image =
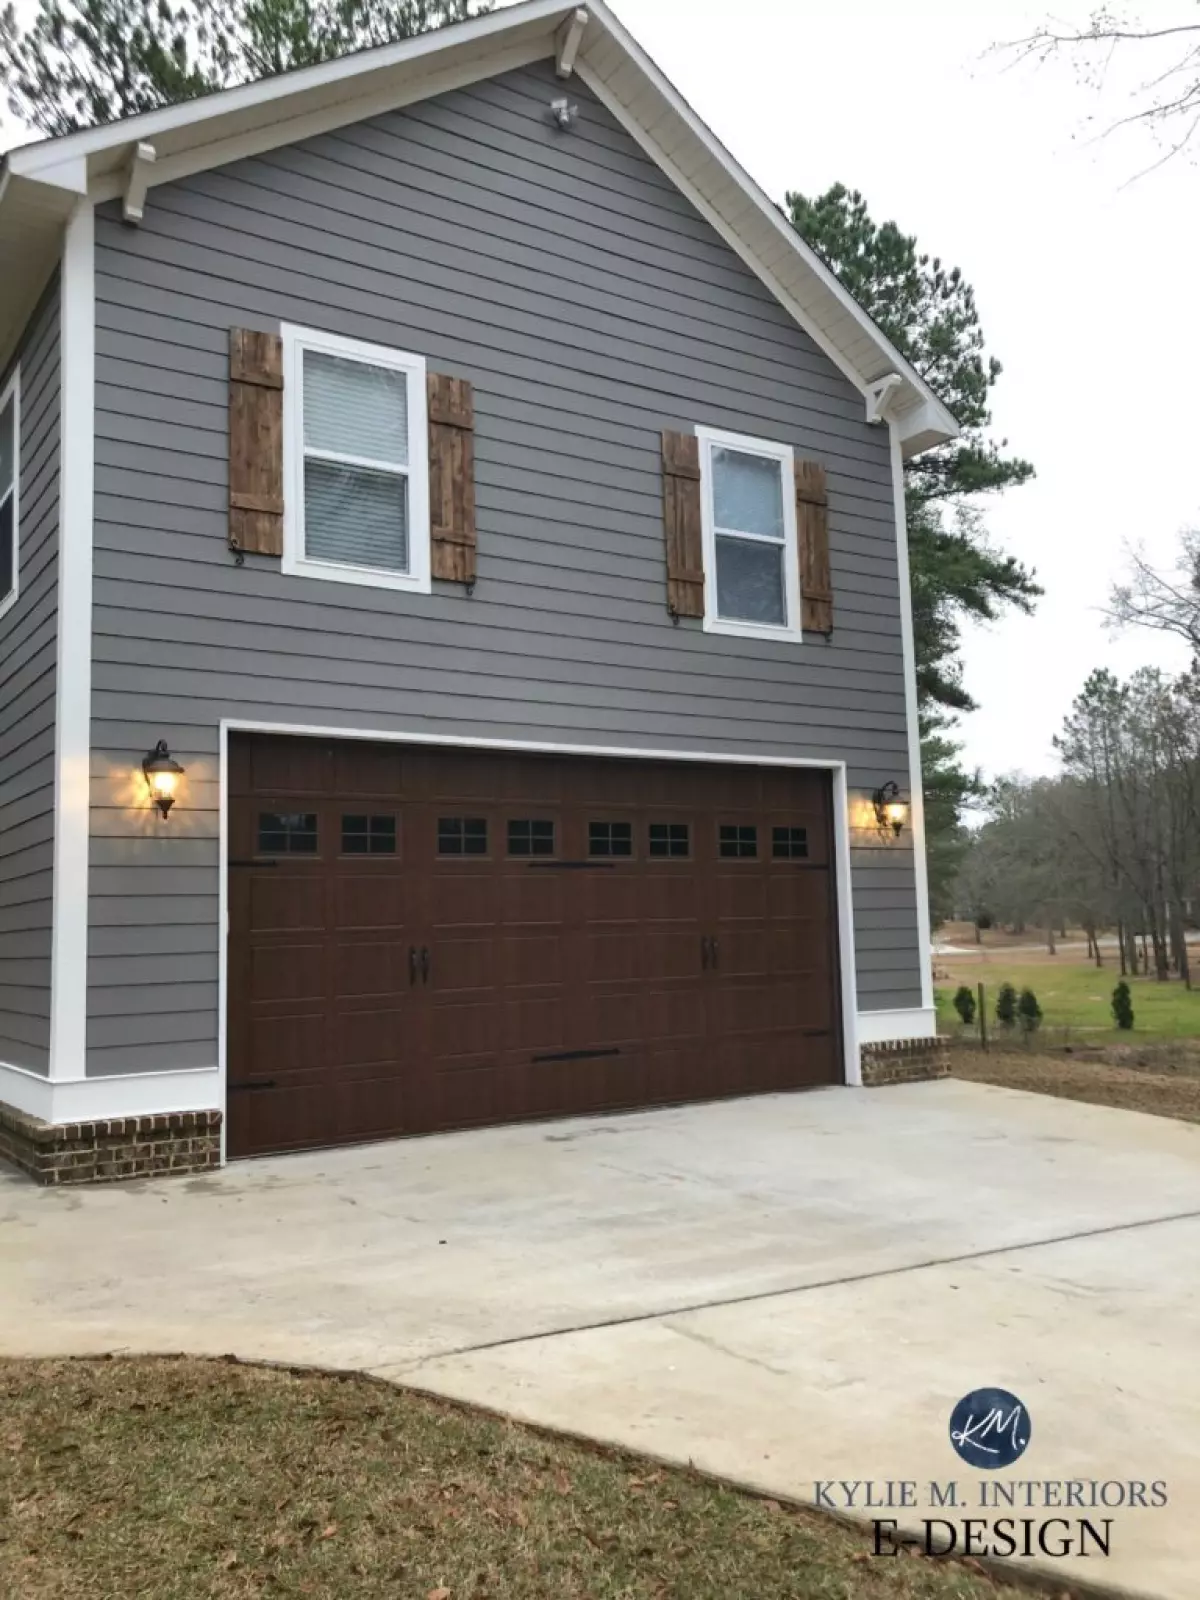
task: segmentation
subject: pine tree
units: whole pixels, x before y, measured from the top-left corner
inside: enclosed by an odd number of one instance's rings
[[[1112,994],[1111,1008],[1115,1024],[1118,1029],[1128,1031],[1134,1027],[1134,1012],[1132,1004],[1131,993],[1128,983],[1123,980],[1117,984]]]
[[[1006,982],[998,989],[995,1012],[996,1020],[1005,1031],[1011,1031],[1016,1022],[1018,997],[1017,992],[1012,984]]]
[[[1026,987],[1021,992],[1017,1005],[1017,1010],[1022,1030],[1026,1035],[1030,1035],[1040,1027],[1043,1015],[1042,1010],[1034,992]]]
[[[968,985],[961,985],[954,996],[953,1005],[964,1027],[970,1027],[974,1021],[976,1010],[976,1001],[975,994]]]

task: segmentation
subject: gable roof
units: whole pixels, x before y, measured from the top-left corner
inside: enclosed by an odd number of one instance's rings
[[[657,68],[601,0],[576,5],[557,0],[526,0],[475,20],[88,130],[30,144],[7,153],[0,175],[0,358],[10,350],[60,253],[63,224],[83,195],[93,202],[123,196],[136,205],[139,191],[433,96],[548,57],[573,70],[862,393],[869,413],[895,420],[906,456],[953,437],[959,429],[951,413]]]

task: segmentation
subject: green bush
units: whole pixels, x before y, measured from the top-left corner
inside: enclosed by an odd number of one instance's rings
[[[968,1028],[973,1024],[976,1011],[976,1003],[975,994],[969,986],[963,985],[958,988],[953,1000],[953,1005],[963,1025]]]
[[[1042,1010],[1034,992],[1027,988],[1022,990],[1017,1005],[1017,1010],[1023,1032],[1027,1035],[1032,1034],[1040,1026],[1042,1019]]]
[[[1017,1021],[1017,992],[1013,985],[1006,982],[1000,986],[997,995],[995,1014],[997,1023],[1006,1030],[1011,1030]]]
[[[1134,1025],[1134,1012],[1128,983],[1123,980],[1113,989],[1111,1007],[1116,1028],[1130,1031]]]

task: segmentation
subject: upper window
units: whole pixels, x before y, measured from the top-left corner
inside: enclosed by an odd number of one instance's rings
[[[283,330],[285,516],[283,570],[369,585],[430,592],[426,378],[424,358],[286,325]]]
[[[19,373],[15,372],[0,394],[0,616],[14,604],[18,593],[18,563],[19,551],[18,528],[19,416]]]
[[[787,446],[698,427],[701,465],[702,519],[706,579],[705,629],[745,636],[796,639],[800,638],[800,606],[793,454]]]

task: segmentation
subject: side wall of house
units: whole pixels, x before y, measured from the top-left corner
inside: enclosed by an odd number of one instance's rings
[[[19,591],[16,603],[0,620],[0,1061],[40,1073],[48,1073],[50,1016],[56,670],[59,446],[59,291],[56,279],[48,288],[22,337],[13,362],[20,367],[19,546]],[[12,373],[11,365],[0,380],[1,392]]]
[[[861,817],[869,790],[909,771],[893,487],[887,430],[865,424],[863,399],[605,109],[575,82],[580,121],[564,135],[547,114],[558,84],[548,63],[151,191],[141,227],[125,227],[114,204],[97,216],[97,399],[89,1039],[89,1074],[213,1065],[217,1056],[219,721],[229,717],[324,727],[846,761]],[[236,566],[227,548],[229,327],[274,330],[286,321],[425,355],[432,369],[474,382],[480,577],[473,595],[438,583],[429,597],[281,574],[278,562],[252,557]],[[835,634],[791,644],[704,634],[698,621],[673,625],[666,609],[659,432],[700,424],[785,442],[828,468]],[[862,828],[853,857],[859,1006],[870,1011],[921,1005],[912,849]],[[181,800],[166,828],[148,811],[136,764],[163,737],[189,769]]]

